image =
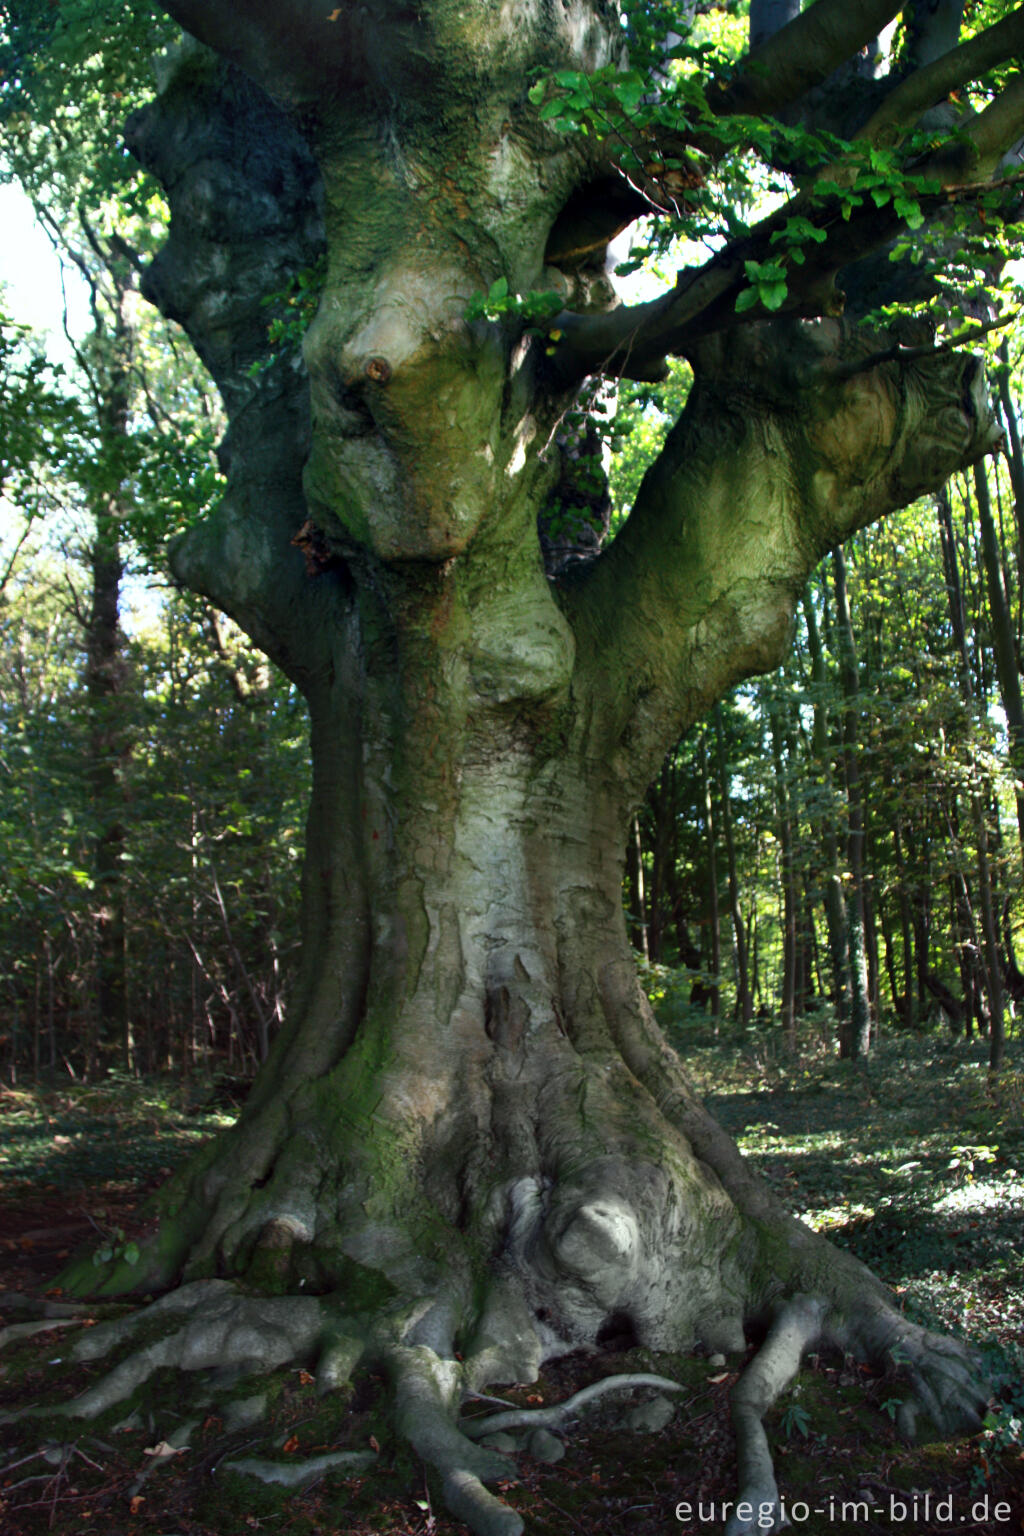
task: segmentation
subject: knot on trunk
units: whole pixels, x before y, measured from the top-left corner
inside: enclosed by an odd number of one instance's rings
[[[578,1208],[554,1232],[548,1231],[549,1246],[558,1266],[575,1276],[594,1292],[603,1304],[612,1305],[635,1275],[640,1249],[639,1225],[635,1214],[626,1202],[613,1198],[594,1200]]]

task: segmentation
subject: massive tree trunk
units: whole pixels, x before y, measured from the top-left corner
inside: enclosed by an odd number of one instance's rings
[[[530,1378],[543,1358],[628,1325],[648,1345],[740,1349],[747,1328],[777,1320],[764,1366],[736,1400],[745,1490],[776,1498],[758,1417],[813,1338],[879,1357],[898,1342],[937,1422],[973,1415],[978,1397],[963,1353],[907,1325],[866,1270],[787,1217],[693,1095],[639,988],[621,903],[622,855],[631,818],[668,747],[736,680],[779,664],[808,572],[842,538],[989,450],[997,437],[977,362],[954,354],[910,355],[838,318],[715,322],[717,298],[690,331],[677,310],[642,306],[632,329],[613,308],[578,218],[581,187],[607,198],[607,173],[589,139],[550,135],[526,103],[523,84],[533,66],[592,69],[619,56],[619,16],[605,3],[456,9],[440,1],[371,22],[344,7],[316,25],[296,7],[294,35],[276,34],[273,7],[177,6],[180,17],[295,108],[291,118],[232,66],[190,46],[155,106],[132,124],[129,142],[170,189],[172,239],[149,276],[149,294],[190,329],[232,412],[223,506],[176,549],[177,576],[228,611],[302,688],[311,708],[314,779],[304,880],[304,968],[284,1029],[237,1125],[173,1180],[158,1201],[160,1232],[137,1266],[113,1265],[104,1292],[212,1280],[167,1299],[187,1323],[78,1402],[91,1413],[156,1364],[261,1363],[317,1354],[328,1385],[368,1354],[392,1364],[400,1427],[443,1473],[450,1506],[480,1532],[520,1529],[481,1484],[509,1467],[452,1426],[461,1393],[489,1381]],[[623,343],[640,371],[653,366],[657,325],[694,365],[694,389],[622,532],[601,555],[546,574],[537,529],[559,469],[553,439],[591,358]],[[315,261],[325,235],[329,266],[318,315],[304,342],[311,394],[294,357],[264,367],[263,296]],[[582,310],[539,339],[518,320],[466,322],[467,300],[502,277],[511,293],[555,288]],[[229,1296],[223,1280],[304,1296],[279,1304]],[[114,1337],[93,1329],[90,1354]]]

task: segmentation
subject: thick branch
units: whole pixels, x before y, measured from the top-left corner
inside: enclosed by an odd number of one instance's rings
[[[759,223],[745,239],[732,243],[700,269],[680,272],[674,289],[657,300],[594,314],[561,313],[553,324],[561,336],[553,367],[560,382],[596,373],[635,379],[659,378],[658,366],[667,354],[684,354],[712,331],[748,324],[751,316],[735,315],[735,299],[747,285],[746,260],[762,261],[776,253],[770,239],[792,216],[808,214],[808,198],[803,193]],[[843,304],[834,286],[835,273],[890,240],[901,224],[890,205],[880,210],[871,205],[845,222],[836,211],[827,217],[829,240],[813,248],[784,302],[783,311],[808,316],[839,313]],[[819,213],[819,227],[826,221]]]
[[[561,335],[552,369],[559,385],[595,373],[641,380],[663,377],[662,360],[668,355],[688,355],[702,339],[713,332],[740,327],[764,317],[760,309],[736,314],[735,300],[748,283],[745,263],[779,256],[771,237],[794,217],[811,217],[828,238],[807,248],[804,265],[790,270],[788,291],[778,313],[807,317],[841,314],[844,302],[835,284],[836,274],[891,242],[904,226],[893,201],[878,209],[868,198],[848,220],[836,208],[815,208],[808,193],[801,193],[755,226],[747,237],[730,244],[703,267],[679,273],[674,289],[657,300],[585,316],[563,311],[552,324]],[[969,121],[956,140],[914,166],[915,173],[941,182],[940,192],[917,197],[922,211],[933,216],[948,204],[976,198],[997,185],[987,181],[1008,146],[1024,133],[1024,74],[985,111]],[[1012,187],[1016,181],[1011,176],[998,185]],[[966,185],[961,184],[967,172],[975,173]]]
[[[729,84],[708,94],[710,103],[717,115],[742,114],[774,115],[828,77],[831,72],[871,41],[902,7],[891,0],[865,0],[859,4],[850,4],[848,0],[820,0],[777,32],[748,55],[739,74]]]
[[[958,183],[983,181],[994,173],[1006,153],[1024,134],[1024,71],[1021,71],[985,109],[958,126],[956,137],[933,154],[922,168],[924,174],[937,176],[945,186],[954,186]]]
[[[887,512],[940,484],[953,467],[992,451],[1001,434],[989,407],[979,360],[957,353],[873,367],[872,372],[836,375],[866,356],[877,355],[885,338],[832,322],[800,323],[777,321],[710,338],[695,354],[695,382],[687,408],[646,477],[626,527],[568,599],[577,640],[579,695],[595,699],[593,754],[612,761],[625,784],[639,792],[673,740],[735,681],[778,664],[789,643],[792,612],[806,578],[826,550]]]
[[[369,8],[343,0],[337,5],[322,0],[167,0],[166,10],[185,30],[261,84],[276,101],[294,107],[309,105],[326,92],[359,82],[365,70]],[[383,34],[402,23],[402,9],[376,0],[374,20],[368,25]]]
[[[1024,53],[1024,6],[999,22],[911,74],[888,95],[857,136],[878,146],[891,144],[916,123],[922,113],[944,99],[957,87],[973,79],[1003,61]]]

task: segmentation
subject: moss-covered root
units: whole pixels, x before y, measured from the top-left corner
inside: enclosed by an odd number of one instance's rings
[[[855,1357],[883,1367],[910,1387],[897,1417],[897,1425],[906,1438],[914,1438],[916,1419],[922,1409],[939,1434],[973,1433],[980,1429],[991,1390],[984,1377],[980,1357],[967,1344],[946,1335],[935,1334],[909,1321],[891,1307],[868,1300],[828,1328],[828,1340]]]
[[[478,1536],[520,1536],[524,1526],[520,1517],[485,1488],[484,1482],[509,1477],[511,1469],[508,1459],[471,1441],[459,1431],[454,1421],[463,1388],[464,1372],[459,1362],[443,1358],[425,1346],[392,1348],[387,1359],[394,1387],[396,1429],[407,1439],[420,1456],[441,1474],[445,1501],[450,1511]]]
[[[307,1363],[315,1358],[328,1329],[324,1302],[314,1298],[265,1298],[240,1296],[228,1282],[208,1281],[187,1285],[133,1314],[98,1326],[78,1340],[72,1354],[79,1361],[98,1359],[129,1340],[141,1329],[169,1322],[171,1330],[136,1349],[92,1387],[63,1406],[40,1410],[91,1419],[129,1398],[158,1368],[171,1367],[187,1371],[232,1367],[248,1373],[264,1373],[290,1363]]]
[[[736,1385],[731,1396],[731,1415],[736,1438],[740,1488],[736,1509],[726,1525],[726,1536],[745,1536],[748,1532],[779,1529],[783,1522],[772,1461],[762,1421],[765,1413],[797,1373],[802,1356],[820,1337],[827,1304],[819,1299],[799,1294],[781,1305],[764,1343]]]

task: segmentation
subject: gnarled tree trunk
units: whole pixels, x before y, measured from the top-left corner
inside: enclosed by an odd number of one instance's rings
[[[480,1532],[520,1528],[481,1485],[508,1467],[452,1427],[460,1393],[492,1380],[529,1379],[543,1358],[624,1325],[649,1345],[739,1349],[747,1326],[777,1317],[764,1365],[736,1401],[745,1491],[776,1497],[759,1441],[759,1414],[814,1337],[877,1356],[900,1340],[935,1419],[947,1422],[977,1406],[963,1354],[906,1325],[867,1271],[786,1216],[693,1095],[638,986],[620,896],[628,823],[668,747],[737,679],[779,664],[806,577],[828,548],[991,448],[997,436],[976,361],[956,355],[917,356],[837,318],[729,320],[744,270],[722,276],[693,323],[673,307],[642,306],[632,328],[613,307],[577,214],[583,188],[598,209],[599,251],[620,213],[608,209],[608,170],[588,139],[550,135],[525,99],[531,68],[593,69],[619,57],[619,15],[602,0],[503,8],[433,2],[413,14],[385,4],[314,18],[296,3],[290,33],[277,31],[274,6],[177,6],[183,20],[292,107],[291,117],[233,66],[189,46],[156,105],[130,125],[130,144],[167,185],[174,214],[170,243],[149,276],[149,294],[190,329],[230,408],[229,489],[220,510],[176,549],[177,576],[228,611],[301,687],[311,707],[314,779],[304,877],[304,969],[285,1027],[237,1125],[173,1180],[159,1200],[160,1234],[137,1267],[114,1265],[105,1292],[212,1279],[167,1301],[191,1318],[149,1364],[272,1363],[319,1350],[325,1385],[369,1353],[392,1361],[400,1426],[445,1476],[449,1503]],[[607,343],[610,372],[656,363],[658,330],[695,368],[693,392],[624,529],[602,554],[547,574],[537,530],[559,470],[553,443],[581,376]],[[288,356],[251,375],[266,351],[260,299],[314,261],[326,241],[328,274],[302,367]],[[511,293],[557,289],[574,312],[542,339],[517,320],[466,322],[466,301],[501,277]],[[277,1304],[227,1298],[222,1279],[305,1297]],[[101,1385],[77,1411],[96,1412],[116,1389]]]

